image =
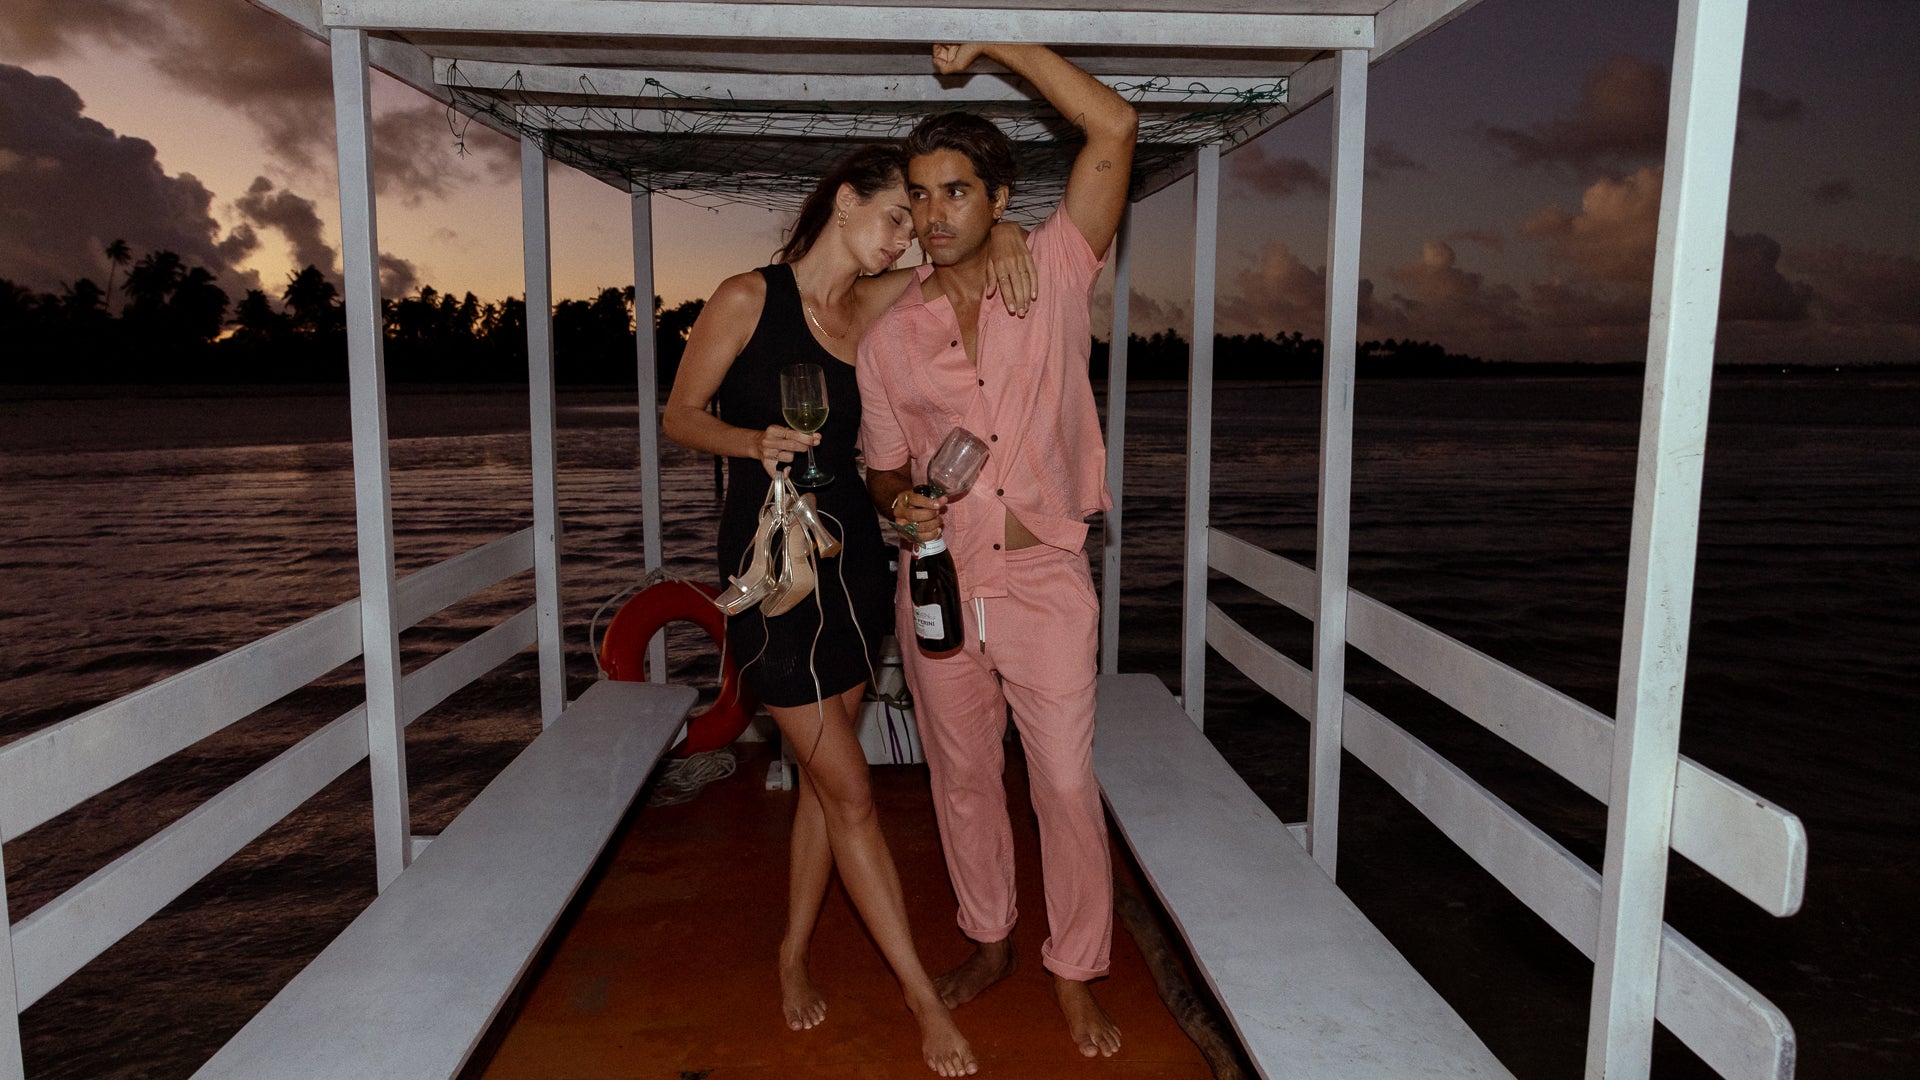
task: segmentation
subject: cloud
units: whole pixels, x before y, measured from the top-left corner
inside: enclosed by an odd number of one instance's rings
[[[1483,131],[1488,141],[1508,151],[1519,165],[1561,165],[1584,169],[1629,165],[1663,158],[1671,80],[1665,68],[1627,55],[1615,55],[1588,73],[1572,115],[1520,129],[1494,126]],[[1740,115],[1747,120],[1775,124],[1794,122],[1803,112],[1800,99],[1783,98],[1755,86],[1741,91]]]
[[[1520,329],[1529,323],[1518,293],[1511,286],[1487,283],[1483,275],[1461,268],[1453,248],[1443,242],[1426,242],[1418,261],[1389,269],[1387,276],[1397,290],[1390,296],[1376,300],[1371,318],[1362,317],[1370,327],[1369,337],[1378,334],[1452,340],[1487,332]]]
[[[1803,110],[1802,100],[1781,98],[1761,88],[1755,87],[1746,87],[1741,90],[1739,109],[1741,116],[1770,123],[1785,123],[1798,120]]]
[[[167,175],[151,142],[119,134],[84,115],[82,99],[60,79],[38,76],[20,67],[0,64],[0,275],[32,288],[47,290],[85,275],[106,280],[105,245],[125,238],[136,257],[162,248],[212,272],[231,296],[259,284],[255,275],[234,265],[258,244],[253,232],[237,230],[222,238],[220,225],[210,214],[214,195],[191,174]]]
[[[1493,230],[1483,229],[1463,229],[1449,234],[1446,239],[1450,243],[1471,243],[1493,253],[1503,253],[1506,249],[1506,238],[1504,234]]]
[[[383,252],[379,259],[379,272],[382,295],[388,298],[396,298],[412,294],[420,284],[420,277],[414,264],[408,260]]]
[[[1570,213],[1558,206],[1543,207],[1523,225],[1523,234],[1545,241],[1556,256],[1571,265],[1580,276],[1609,282],[1644,286],[1651,276],[1657,230],[1662,170],[1649,166],[1621,179],[1602,178],[1583,191],[1579,213]]]
[[[1759,234],[1742,235],[1729,233],[1725,250],[1719,318],[1723,321],[1795,322],[1807,318],[1813,289],[1806,283],[1789,281],[1778,269],[1781,252],[1780,244],[1770,237]]]
[[[0,51],[23,59],[62,55],[92,40],[133,50],[185,91],[240,112],[259,129],[276,161],[298,174],[331,175],[335,153],[331,71],[326,46],[267,11],[242,2],[176,4],[158,0],[9,0],[9,16],[0,23]],[[407,91],[408,105],[379,109],[374,126],[375,176],[379,191],[409,204],[444,195],[464,179],[504,180],[518,173],[516,145],[477,123],[466,129],[468,156],[459,155],[444,106]]]
[[[1816,250],[1791,254],[1786,261],[1789,268],[1811,280],[1814,290],[1814,308],[1822,322],[1843,326],[1886,324],[1911,327],[1920,325],[1920,259],[1910,255],[1865,251],[1841,243]]]
[[[1667,74],[1663,68],[1626,55],[1616,55],[1588,73],[1572,115],[1522,129],[1491,127],[1484,132],[1488,140],[1510,152],[1518,164],[1562,164],[1585,168],[1632,159],[1658,158],[1663,149],[1667,104]]]
[[[1146,336],[1170,329],[1176,330],[1183,335],[1191,335],[1192,321],[1190,303],[1178,301],[1164,302],[1144,294],[1137,289],[1129,289],[1128,333]],[[1106,339],[1111,335],[1113,308],[1110,287],[1104,287],[1094,295],[1091,304],[1091,325],[1096,336]]]
[[[337,252],[326,240],[326,229],[316,210],[315,203],[288,190],[276,191],[272,182],[265,177],[257,177],[246,194],[236,201],[235,208],[249,225],[277,230],[286,238],[292,250],[292,265],[297,269],[312,265],[337,284],[341,278]]]
[[[1546,328],[1592,330],[1600,328],[1644,326],[1648,319],[1649,305],[1645,294],[1624,289],[1601,287],[1554,277],[1529,284],[1527,298],[1535,325]]]
[[[1235,291],[1222,296],[1217,311],[1217,331],[1224,334],[1289,332],[1298,331],[1312,337],[1321,334],[1324,323],[1325,287],[1324,270],[1303,264],[1285,243],[1269,242],[1263,247],[1257,264],[1234,275]],[[1371,290],[1363,290],[1363,303]]]
[[[1284,197],[1303,192],[1324,193],[1330,189],[1326,172],[1302,158],[1267,158],[1257,146],[1250,146],[1229,156],[1228,176],[1254,192]]]
[[[149,41],[162,30],[166,11],[135,0],[93,0],[84,4],[68,0],[8,0],[8,16],[0,21],[0,54],[25,62],[55,58],[72,53],[85,39],[118,45]]]
[[[1369,145],[1366,155],[1365,177],[1372,180],[1383,180],[1392,172],[1428,172],[1425,165],[1400,151],[1392,142],[1383,140]]]
[[[1824,205],[1836,205],[1854,200],[1857,196],[1852,181],[1842,178],[1835,178],[1817,184],[1808,191],[1811,198],[1817,203]]]

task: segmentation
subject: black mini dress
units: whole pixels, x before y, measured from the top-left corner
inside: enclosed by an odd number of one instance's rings
[[[827,525],[845,544],[837,557],[818,559],[815,594],[782,615],[768,618],[757,606],[728,620],[727,646],[755,693],[768,706],[798,707],[842,693],[868,679],[883,636],[891,630],[894,577],[887,565],[889,550],[857,466],[856,444],[862,416],[854,368],[826,351],[809,331],[791,266],[778,264],[758,269],[766,282],[766,302],[752,337],[731,366],[716,395],[724,422],[758,431],[785,422],[781,409],[780,373],[788,364],[817,362],[826,372],[829,415],[814,453],[820,467],[835,477],[833,484],[811,491]],[[745,567],[770,480],[758,458],[729,458],[726,497],[716,544],[722,587]]]

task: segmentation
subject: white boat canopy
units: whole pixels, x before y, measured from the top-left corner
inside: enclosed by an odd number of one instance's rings
[[[1478,0],[1056,0],[1042,7],[1019,0],[984,0],[954,7],[851,0],[839,3],[647,2],[640,0],[253,0],[323,38],[335,27],[367,31],[372,64],[490,128],[535,138],[549,156],[630,192],[669,193],[704,202],[742,201],[782,209],[794,207],[814,179],[853,144],[902,136],[928,110],[964,108],[992,116],[1016,141],[1022,152],[1021,204],[1030,209],[1056,202],[1071,155],[1058,152],[1069,129],[1017,80],[984,63],[971,78],[938,78],[930,72],[929,42],[974,40],[1045,41],[1131,99],[1142,117],[1134,195],[1141,198],[1194,171],[1198,146],[1239,146],[1328,93],[1334,84],[1334,51],[1361,48],[1376,62],[1435,29]]]

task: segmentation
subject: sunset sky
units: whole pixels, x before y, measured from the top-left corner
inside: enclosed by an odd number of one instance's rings
[[[1425,338],[1496,360],[1630,360],[1642,357],[1674,19],[1672,0],[1489,0],[1372,72],[1363,254],[1363,336]],[[235,300],[250,286],[277,297],[292,271],[310,262],[337,276],[339,247],[328,63],[318,41],[239,0],[7,0],[0,24],[0,278],[46,292],[82,277],[106,280],[105,244],[120,236],[139,254],[165,246],[212,270]],[[1751,0],[1719,357],[1722,362],[1920,361],[1920,73],[1904,58],[1920,37],[1920,5],[1903,0]],[[494,300],[521,292],[517,146],[474,125],[459,153],[445,108],[382,76],[376,78],[380,235],[394,291],[432,287]],[[1320,104],[1226,159],[1216,322],[1221,332],[1320,332],[1330,106]],[[722,276],[767,261],[784,218],[753,207],[711,210],[655,198],[657,289],[669,304],[708,293]],[[578,298],[632,281],[625,194],[556,166],[552,191],[557,295]],[[1179,184],[1137,207],[1134,331],[1190,326],[1191,184]]]

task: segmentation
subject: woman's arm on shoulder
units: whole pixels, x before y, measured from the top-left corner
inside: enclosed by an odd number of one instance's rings
[[[795,450],[803,451],[818,438],[773,425],[763,431],[734,426],[706,411],[735,359],[751,339],[765,303],[765,280],[759,273],[749,272],[726,278],[707,302],[692,328],[663,415],[663,432],[676,442],[695,450],[730,457],[755,457],[767,462],[792,462]]]
[[[1028,230],[1013,222],[1001,221],[991,230],[987,245],[988,279],[984,297],[1000,296],[1010,314],[1020,317],[1025,316],[1033,300],[1038,297],[1038,277],[1032,253],[1027,243]]]

